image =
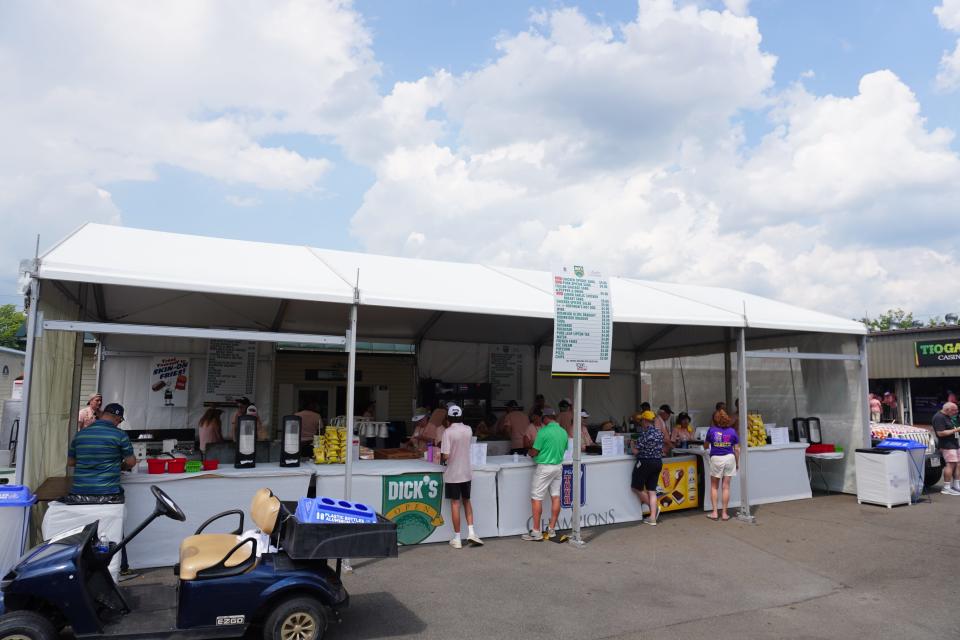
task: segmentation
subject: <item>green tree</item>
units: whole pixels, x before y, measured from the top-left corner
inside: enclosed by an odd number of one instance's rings
[[[22,311],[18,311],[13,303],[0,306],[0,346],[12,348],[19,348],[19,346],[16,334],[25,321],[25,315]]]
[[[912,312],[907,312],[900,308],[890,309],[875,318],[864,317],[861,320],[867,327],[869,331],[885,331],[924,326],[921,322],[915,320],[913,316]]]

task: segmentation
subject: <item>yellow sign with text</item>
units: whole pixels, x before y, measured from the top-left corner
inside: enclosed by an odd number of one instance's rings
[[[698,490],[698,472],[696,460],[688,461],[678,461],[664,462],[657,488],[659,507],[663,512],[681,510],[700,506],[700,498]]]

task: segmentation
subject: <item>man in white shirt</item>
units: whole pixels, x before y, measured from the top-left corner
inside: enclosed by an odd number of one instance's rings
[[[472,470],[470,451],[472,440],[472,429],[462,422],[462,409],[455,404],[446,409],[450,425],[442,432],[441,449],[442,461],[447,465],[444,473],[445,497],[451,500],[451,513],[454,536],[450,543],[453,548],[458,549],[462,548],[460,532],[461,524],[461,501],[465,512],[468,528],[468,541],[476,547],[484,544],[475,532],[472,507],[470,500],[471,492]]]

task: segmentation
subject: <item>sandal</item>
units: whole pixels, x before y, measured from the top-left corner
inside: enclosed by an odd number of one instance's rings
[[[715,516],[711,514],[707,514],[706,517],[711,520],[714,521],[718,521],[718,516]]]
[[[721,520],[725,522],[730,520],[732,518],[729,515],[721,517]]]

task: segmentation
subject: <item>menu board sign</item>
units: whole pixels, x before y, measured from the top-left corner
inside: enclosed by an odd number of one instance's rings
[[[521,355],[519,348],[511,345],[495,345],[489,355],[488,377],[491,388],[491,399],[493,407],[502,408],[511,400],[518,400],[520,395]]]
[[[555,314],[554,327],[552,373],[553,377],[565,377],[596,378],[609,377],[611,356],[613,324],[608,280],[597,272],[587,272],[584,267],[576,265],[562,268],[554,276]]]
[[[205,402],[230,402],[239,397],[246,397],[252,399],[254,395],[257,360],[257,343],[253,341],[210,340],[208,351]]]

